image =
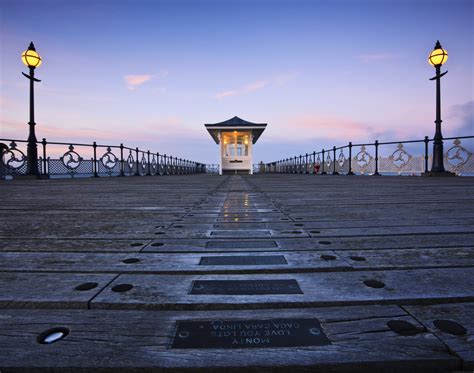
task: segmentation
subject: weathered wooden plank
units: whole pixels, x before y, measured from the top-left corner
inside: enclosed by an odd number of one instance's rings
[[[190,254],[176,254],[132,253],[128,254],[120,253],[109,254],[97,253],[78,253],[26,252],[0,252],[0,272],[51,272],[82,273],[140,273],[144,274],[201,273],[267,273],[290,272],[308,272],[346,270],[351,268],[349,264],[342,260],[332,251],[321,251],[297,253],[293,252],[278,252],[278,256],[282,257],[283,263],[270,265],[266,263],[249,265],[214,265],[206,264],[206,259],[215,257],[228,260],[232,258],[236,260],[249,258],[248,253]],[[266,252],[252,254],[252,258],[264,258],[272,257],[276,253]]]
[[[109,283],[117,276],[110,274],[63,274],[57,273],[53,274],[35,273],[0,272],[0,282],[1,286],[0,299],[0,308],[87,308],[90,300],[95,296]]]
[[[151,240],[144,240],[138,239],[134,240],[126,239],[119,240],[99,239],[70,239],[38,238],[34,239],[28,238],[16,238],[5,238],[0,240],[0,251],[9,252],[19,252],[23,251],[40,252],[125,252],[137,252],[144,248]]]
[[[399,236],[395,235],[358,237],[302,238],[290,238],[272,237],[268,240],[256,239],[248,239],[252,244],[245,247],[245,251],[268,251],[269,247],[268,242],[276,242],[276,248],[286,251],[317,250],[329,249],[334,250],[358,250],[362,249],[373,250],[401,248],[405,249],[459,247],[471,247],[474,240],[474,234],[438,234],[429,236],[425,235],[413,235]],[[160,236],[143,249],[143,252],[189,252],[242,251],[242,244],[247,240],[239,238],[216,239],[176,239]],[[270,249],[275,250],[274,245]]]
[[[441,227],[454,225],[467,227],[474,225],[474,218],[432,219],[425,219],[421,217],[414,219],[410,217],[402,221],[391,219],[380,219],[368,221],[354,220],[347,220],[337,219],[324,221],[318,220],[296,220],[289,222],[291,218],[282,218],[272,221],[257,219],[250,219],[238,214],[237,216],[228,218],[222,221],[217,221],[213,219],[195,218],[192,220],[184,216],[183,221],[174,223],[168,228],[173,229],[177,227],[186,229],[200,229],[207,230],[216,228],[221,229],[285,229],[293,227],[308,230],[329,229],[365,228],[388,227],[411,227],[415,226],[432,227]],[[420,224],[420,219],[423,219],[423,224]]]
[[[462,369],[466,371],[474,370],[474,303],[462,303],[458,304],[447,304],[428,306],[406,306],[405,309],[427,328],[431,332],[435,335],[446,345],[455,356],[459,356],[462,360]],[[443,322],[448,320],[450,323]],[[452,322],[457,323],[451,325]]]
[[[261,371],[315,369],[319,371],[358,372],[376,372],[381,370],[393,372],[423,371],[438,372],[460,369],[460,360],[451,355],[445,346],[430,333],[425,331],[411,336],[398,335],[387,326],[388,321],[399,320],[419,326],[418,322],[396,306],[364,306],[356,307],[285,310],[234,311],[166,312],[109,311],[93,310],[85,312],[70,310],[3,310],[0,314],[0,349],[0,366],[9,372],[24,369],[55,369],[68,370],[72,368],[93,371],[97,369],[118,369],[201,368],[230,371],[251,369]],[[208,320],[267,320],[276,318],[317,318],[332,344],[323,346],[307,346],[303,348],[283,348],[267,347],[248,349],[169,349],[174,336],[177,321]],[[50,345],[40,344],[36,340],[39,334],[53,327],[66,327],[70,332],[64,339]]]
[[[235,308],[255,308],[317,306],[368,304],[417,304],[441,302],[474,301],[474,268],[450,268],[448,269],[430,269],[379,271],[304,273],[278,274],[265,275],[261,274],[235,275],[137,275],[129,274],[121,275],[90,303],[92,308],[139,309],[212,309]],[[292,295],[197,295],[189,294],[194,280],[274,280],[296,280],[304,294]],[[134,287],[124,293],[111,291],[113,287],[122,284],[128,284]]]
[[[244,246],[240,246],[241,251],[232,253],[165,253],[161,254],[151,253],[70,253],[66,255],[62,252],[0,252],[0,272],[22,272],[131,273],[156,274],[189,273],[187,274],[210,273],[268,273],[311,272],[352,270],[428,268],[445,267],[474,267],[474,248],[456,248],[418,249],[414,250],[404,249],[374,250],[279,251],[279,252],[270,251],[249,253]],[[246,264],[206,265],[206,258],[215,258],[224,261],[234,260],[238,264],[246,259],[259,258],[264,261],[260,264]],[[282,257],[283,263],[265,263],[264,258]]]
[[[419,268],[452,267],[474,267],[474,247],[463,247],[458,248],[410,249],[362,250],[335,250],[336,254],[349,263],[353,269],[396,269]]]

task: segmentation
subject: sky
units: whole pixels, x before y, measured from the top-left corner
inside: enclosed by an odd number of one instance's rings
[[[450,56],[442,69],[450,71],[442,80],[443,136],[474,135],[474,0],[433,1],[429,0],[284,0],[161,1],[157,0],[0,0],[0,138],[27,139],[29,81],[20,74],[28,71],[19,58],[32,40],[44,61],[34,74],[43,81],[35,84],[36,133],[38,138],[56,141],[125,145],[208,163],[218,163],[219,149],[205,129],[204,124],[224,121],[234,116],[253,122],[269,124],[254,148],[254,163],[272,161],[293,155],[355,142],[412,140],[434,135],[435,97],[434,69],[426,61],[438,38]]]

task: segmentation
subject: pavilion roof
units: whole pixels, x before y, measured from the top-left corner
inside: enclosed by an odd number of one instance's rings
[[[258,139],[265,129],[268,123],[255,123],[244,120],[236,116],[234,117],[222,122],[210,124],[205,124],[206,128],[217,144],[219,143],[219,139],[218,132],[224,130],[236,130],[241,129],[252,130],[253,134],[253,138],[252,142],[255,144]]]

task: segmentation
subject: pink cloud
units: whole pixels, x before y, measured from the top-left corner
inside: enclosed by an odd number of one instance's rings
[[[243,88],[243,92],[247,93],[256,91],[265,87],[269,84],[269,82],[265,80],[261,80],[247,85]]]
[[[227,90],[222,92],[217,93],[214,98],[218,99],[222,99],[233,96],[239,95],[243,95],[251,93],[265,88],[269,86],[274,85],[281,86],[294,79],[298,74],[294,72],[290,73],[280,74],[270,79],[262,79],[248,84],[238,89]]]
[[[279,138],[283,138],[302,139],[306,140],[313,139],[324,139],[334,141],[348,140],[349,141],[370,139],[377,134],[372,125],[345,118],[317,115],[301,115],[285,120],[284,122],[276,123],[273,126],[278,133],[275,137],[272,133],[272,137]]]
[[[150,80],[153,79],[154,75],[146,74],[142,75],[128,75],[124,76],[124,79],[126,83],[129,90],[134,90],[141,85]]]
[[[226,91],[225,91],[218,93],[213,97],[217,99],[222,99],[228,97],[236,95],[239,93],[237,90],[228,90]]]

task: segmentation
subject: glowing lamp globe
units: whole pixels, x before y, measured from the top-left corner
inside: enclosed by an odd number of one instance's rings
[[[435,66],[440,66],[447,62],[447,58],[448,60],[448,55],[447,51],[443,49],[438,41],[434,49],[430,54],[428,60],[431,65],[437,67]]]
[[[31,68],[35,68],[40,66],[42,62],[42,60],[40,56],[36,51],[34,46],[31,42],[30,45],[28,49],[21,54],[22,61],[27,67]]]

